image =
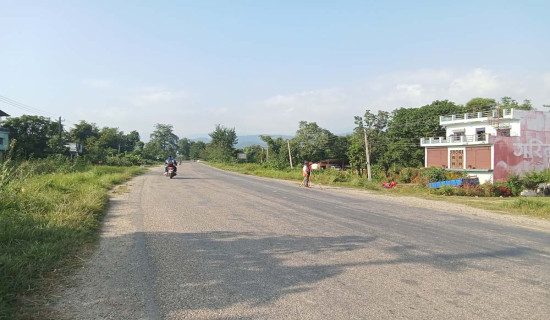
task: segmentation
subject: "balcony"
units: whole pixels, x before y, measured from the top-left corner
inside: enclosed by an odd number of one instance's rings
[[[437,146],[463,145],[482,144],[488,144],[489,138],[489,133],[484,133],[486,134],[468,135],[455,136],[432,138],[420,138],[420,144],[422,147]]]
[[[491,118],[501,118],[510,119],[514,117],[514,108],[510,109],[506,109],[494,110],[479,112],[468,113],[452,115],[444,116],[440,116],[440,125],[447,125],[457,123],[465,123],[472,122],[487,121]]]

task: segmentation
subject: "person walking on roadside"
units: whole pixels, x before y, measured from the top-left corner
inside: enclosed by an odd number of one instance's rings
[[[304,162],[303,171],[303,178],[304,176],[303,185],[305,187],[310,187],[309,184],[310,176],[311,172],[311,168],[309,164],[310,163],[306,161]]]

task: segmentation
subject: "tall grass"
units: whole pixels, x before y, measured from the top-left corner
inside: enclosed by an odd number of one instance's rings
[[[546,219],[550,219],[550,198],[546,197],[537,197],[535,198],[517,198],[507,201],[500,203],[501,208],[505,210],[512,210],[519,214],[533,216]]]
[[[21,298],[40,290],[43,279],[50,277],[55,270],[64,270],[69,260],[74,259],[84,245],[93,242],[96,237],[96,232],[108,202],[107,191],[112,186],[140,173],[142,169],[135,167],[101,167],[69,162],[58,159],[28,161],[16,164],[7,162],[0,165],[0,207],[0,319],[4,318],[9,319],[16,318],[19,310],[24,307]]]

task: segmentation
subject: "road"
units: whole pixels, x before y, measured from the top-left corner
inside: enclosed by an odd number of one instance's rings
[[[159,168],[131,181],[127,193],[114,197],[104,225],[100,246],[85,268],[75,277],[76,286],[66,289],[58,308],[67,317],[73,319],[547,319],[550,312],[550,228],[542,222],[540,228],[525,227],[511,221],[459,212],[449,204],[438,204],[431,209],[361,192],[329,188],[300,188],[297,183],[257,178],[221,171],[198,163],[182,163],[179,176],[171,180],[161,176]]]

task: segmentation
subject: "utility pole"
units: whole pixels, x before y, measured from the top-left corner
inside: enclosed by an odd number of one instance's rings
[[[293,167],[292,158],[291,154],[289,141],[287,140],[288,151],[289,155],[290,165],[292,169]]]
[[[367,172],[367,177],[369,181],[372,181],[371,169],[370,160],[370,156],[368,140],[367,135],[366,127],[363,128],[364,133],[365,147],[366,160]]]
[[[266,150],[266,162],[270,161],[269,160],[269,145],[268,143]]]
[[[60,115],[58,122],[58,129],[59,145],[59,151],[61,151],[62,147],[62,138],[61,140],[62,134],[61,117]]]

